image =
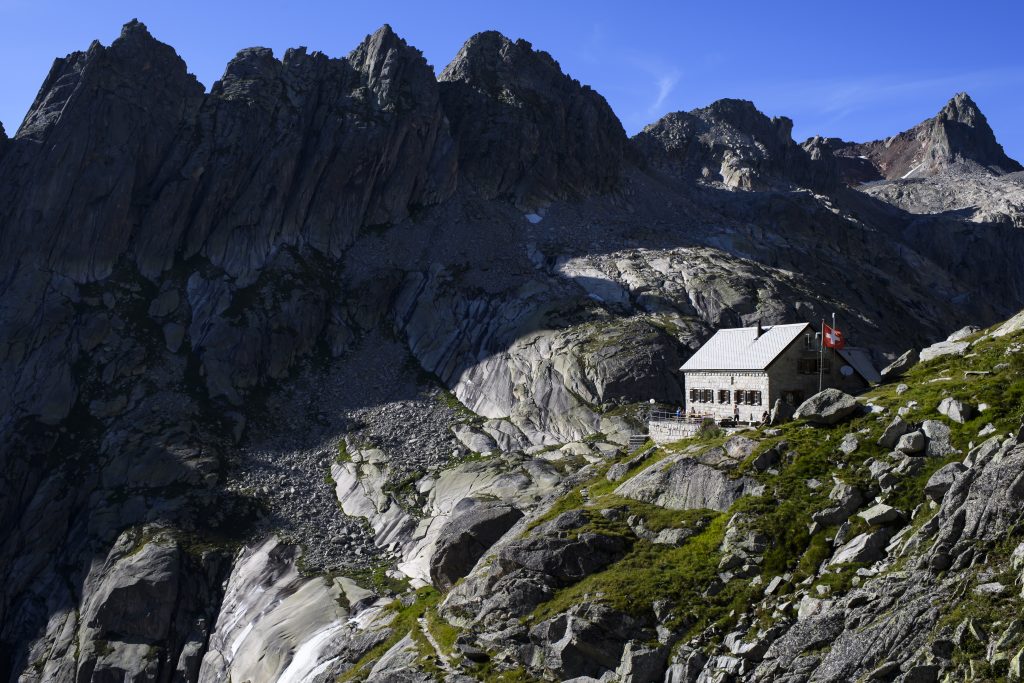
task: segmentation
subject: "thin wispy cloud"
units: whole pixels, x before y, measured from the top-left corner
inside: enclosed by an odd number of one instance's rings
[[[672,71],[657,78],[657,94],[654,100],[648,109],[649,114],[657,114],[664,103],[679,81],[680,75],[678,71]]]
[[[921,78],[899,74],[869,75],[851,78],[786,82],[778,82],[771,85],[772,94],[784,97],[790,102],[803,101],[809,108],[838,121],[863,109],[869,109],[880,103],[911,100],[918,100],[923,93],[941,93],[949,97],[961,90],[1014,86],[1024,83],[1024,71],[1016,68],[996,68]]]

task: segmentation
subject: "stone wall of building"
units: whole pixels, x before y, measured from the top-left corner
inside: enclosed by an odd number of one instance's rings
[[[816,348],[810,349],[805,348],[803,339],[799,339],[787,349],[768,367],[767,372],[771,387],[769,407],[778,398],[787,398],[791,395],[791,401],[795,406],[819,391],[819,376],[816,370],[819,353]],[[847,364],[845,360],[831,350],[826,348],[823,356],[827,370],[821,376],[821,388],[837,388],[850,393],[861,392],[868,385],[858,373],[847,376],[842,375],[841,368]],[[800,360],[813,362],[813,366],[809,373],[800,373]]]
[[[651,420],[648,424],[648,434],[650,439],[659,445],[674,442],[686,438],[694,436],[699,427],[699,423],[668,420]]]
[[[699,415],[708,415],[718,420],[734,417],[735,411],[738,407],[741,421],[759,422],[764,411],[770,409],[769,396],[769,377],[766,373],[757,371],[743,372],[692,371],[685,374],[685,395],[688,402],[686,408],[688,415],[691,408]],[[761,392],[761,403],[753,405],[745,403],[735,404],[736,390]],[[690,402],[690,389],[712,390],[712,402],[698,401]],[[720,401],[719,391],[728,391],[728,399],[725,403]]]

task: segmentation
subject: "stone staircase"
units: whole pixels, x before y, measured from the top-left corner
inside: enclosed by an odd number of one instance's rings
[[[650,439],[648,434],[634,434],[630,435],[627,447],[628,452],[631,452],[639,448]]]

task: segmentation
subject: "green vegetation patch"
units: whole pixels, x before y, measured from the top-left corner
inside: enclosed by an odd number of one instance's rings
[[[364,680],[375,662],[392,647],[406,636],[411,634],[423,656],[420,663],[425,669],[429,663],[426,658],[432,654],[432,649],[420,630],[418,621],[428,609],[436,608],[441,596],[434,588],[428,586],[417,590],[413,595],[413,600],[406,606],[400,598],[394,601],[386,608],[394,614],[389,625],[391,632],[386,639],[371,649],[347,671],[335,679],[340,683],[347,681]],[[430,649],[430,653],[421,651],[423,647]]]
[[[720,555],[719,550],[729,515],[707,511],[690,511],[684,515],[691,523],[697,520],[706,527],[679,547],[655,544],[642,539],[635,541],[632,548],[623,559],[567,588],[558,592],[553,599],[539,606],[528,618],[533,623],[552,617],[582,602],[598,600],[621,612],[640,618],[652,616],[654,601],[667,600],[676,607],[676,612],[665,621],[667,627],[684,631],[684,639],[714,624],[727,625],[756,599],[756,590],[746,581],[737,580],[728,583],[716,594],[712,595],[707,589],[718,582],[717,571]]]

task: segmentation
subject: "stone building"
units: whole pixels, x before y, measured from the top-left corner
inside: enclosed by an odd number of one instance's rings
[[[734,417],[737,411],[742,422],[757,422],[779,397],[795,406],[819,390],[819,362],[822,369],[821,388],[833,387],[854,393],[881,379],[871,362],[870,355],[865,349],[849,347],[836,351],[828,349],[819,355],[819,341],[812,326],[806,323],[718,330],[680,369],[684,376],[687,400],[686,411],[720,420]]]

